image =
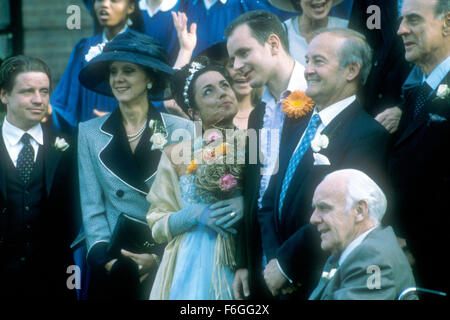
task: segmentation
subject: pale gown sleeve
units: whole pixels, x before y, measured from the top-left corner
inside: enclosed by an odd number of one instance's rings
[[[177,212],[183,208],[183,203],[179,181],[179,178],[174,167],[164,151],[162,154],[155,180],[149,193],[146,198],[151,204],[147,217],[147,221],[151,229],[155,241],[159,243],[168,243],[164,251],[161,263],[157,272],[150,296],[150,300],[168,300],[173,277],[178,249],[183,238],[184,234],[172,238],[169,226],[169,218],[171,214]]]

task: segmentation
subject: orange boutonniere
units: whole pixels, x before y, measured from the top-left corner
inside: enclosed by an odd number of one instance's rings
[[[303,116],[313,110],[314,104],[313,100],[306,95],[304,91],[296,90],[289,95],[286,99],[282,100],[282,109],[286,114],[289,118],[293,118],[297,119]]]
[[[190,174],[195,172],[197,170],[198,166],[196,160],[192,160],[190,164],[188,165],[187,169],[186,174]]]

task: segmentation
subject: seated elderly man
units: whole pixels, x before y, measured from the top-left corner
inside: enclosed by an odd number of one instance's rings
[[[376,183],[365,174],[357,170],[347,169],[333,172],[325,177],[316,189],[313,198],[313,213],[310,220],[312,224],[316,226],[321,236],[321,249],[332,253],[326,263],[320,282],[309,298],[310,300],[387,299],[396,299],[404,289],[415,286],[415,281],[409,263],[398,243],[392,227],[381,227],[380,222],[385,212],[387,205],[386,197]]]

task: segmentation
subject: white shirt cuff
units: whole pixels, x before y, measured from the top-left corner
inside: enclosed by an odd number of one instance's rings
[[[289,282],[289,283],[293,284],[293,280],[290,279],[285,273],[281,267],[278,261],[278,259],[276,259],[276,262],[279,269],[282,274]]]

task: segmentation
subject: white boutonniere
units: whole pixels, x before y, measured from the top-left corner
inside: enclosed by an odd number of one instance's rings
[[[91,47],[88,52],[85,56],[85,60],[88,62],[100,54],[101,54],[105,45],[105,43],[101,43]]]
[[[450,88],[445,84],[441,84],[438,88],[436,94],[437,98],[442,99],[444,99],[448,97],[450,93]]]
[[[316,153],[322,151],[320,150],[325,149],[328,147],[329,141],[328,137],[325,135],[318,134],[311,142],[311,147],[313,151],[314,152]]]
[[[322,278],[326,278],[327,280],[331,280],[334,276],[337,270],[338,269],[334,268],[332,269],[328,272],[324,271],[322,274]]]
[[[62,152],[66,151],[68,149],[70,145],[66,142],[64,138],[56,137],[54,145],[54,147],[58,150]]]
[[[162,150],[164,147],[168,142],[167,138],[167,134],[164,125],[158,120],[153,120],[153,119],[149,121],[149,128],[151,129],[152,133],[150,140],[152,144],[151,150],[155,150],[157,149]]]
[[[331,164],[328,158],[322,154],[319,153],[320,151],[325,149],[328,147],[329,143],[329,139],[326,135],[318,134],[311,142],[311,149],[313,150],[314,164],[315,165],[329,165]]]
[[[314,161],[314,165],[331,165],[330,161],[329,160],[325,155],[318,153],[313,153]]]

